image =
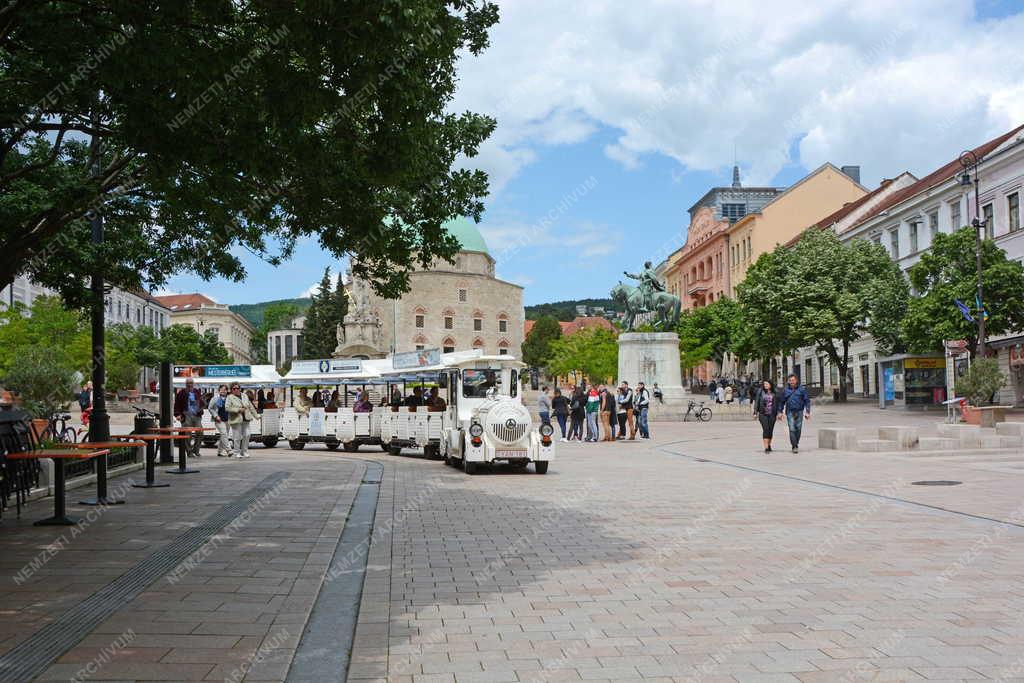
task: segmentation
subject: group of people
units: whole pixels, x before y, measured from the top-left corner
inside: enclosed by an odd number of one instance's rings
[[[752,397],[753,416],[761,423],[764,452],[767,454],[772,452],[773,435],[776,423],[786,417],[792,453],[798,453],[803,421],[811,417],[811,403],[807,390],[801,385],[797,375],[791,374],[787,379],[786,387],[780,392],[771,380],[762,380],[760,387],[755,386],[755,391]]]
[[[728,404],[737,403],[741,405],[753,402],[761,387],[759,383],[748,379],[741,379],[715,378],[708,383],[708,399],[719,404]]]
[[[407,395],[403,395],[402,391],[397,385],[393,385],[390,392],[381,398],[379,407],[388,406],[395,410],[399,407],[425,407],[428,412],[441,412],[447,409],[447,404],[441,395],[439,388],[417,386]],[[295,400],[294,405],[299,415],[308,416],[311,408],[323,408],[328,413],[335,412],[344,405],[339,390],[314,390],[311,397],[308,388],[300,388],[298,396]],[[374,406],[369,390],[364,388],[351,392],[353,399],[351,405],[354,413],[372,413]]]
[[[202,427],[202,414],[208,410],[218,434],[217,448],[219,457],[232,457],[247,458],[250,433],[250,423],[258,417],[258,409],[254,398],[258,399],[251,390],[243,391],[238,383],[219,386],[216,393],[204,395],[195,385],[193,380],[189,377],[184,388],[179,390],[175,396],[173,414],[183,427]],[[200,457],[201,433],[196,432],[187,444],[186,449],[188,457]],[[264,396],[264,407],[269,407]]]
[[[575,440],[590,442],[624,440],[635,440],[638,433],[642,439],[650,439],[648,415],[653,393],[641,381],[633,390],[625,380],[617,388],[612,385],[591,385],[569,386],[565,392],[556,387],[552,393],[548,386],[543,386],[536,406],[542,423],[550,424],[552,415],[558,423],[562,442]],[[653,396],[659,399],[661,393],[656,384]]]

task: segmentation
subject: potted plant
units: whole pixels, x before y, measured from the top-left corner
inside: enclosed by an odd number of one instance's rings
[[[955,386],[956,395],[965,399],[967,403],[962,410],[963,417],[968,424],[980,425],[982,421],[982,412],[976,408],[989,404],[993,395],[1006,383],[1007,377],[1000,371],[997,361],[993,359],[980,359],[974,361],[969,369],[956,381]]]
[[[42,437],[49,424],[51,417],[65,406],[76,390],[76,376],[65,356],[56,350],[42,347],[35,347],[27,350],[9,370],[3,381],[5,387],[15,394],[22,407],[32,417],[32,423],[38,437]]]

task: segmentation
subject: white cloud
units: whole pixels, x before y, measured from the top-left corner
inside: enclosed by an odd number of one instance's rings
[[[320,281],[318,280],[300,293],[296,295],[299,298],[308,298],[319,291]],[[340,273],[332,271],[330,274],[330,280],[332,289],[336,287]]]
[[[616,140],[603,146],[607,156],[631,169],[642,162],[643,154],[663,154],[690,169],[717,171],[732,165],[735,142],[748,184],[766,183],[790,160],[789,151],[796,140],[803,165],[812,169],[824,162],[861,165],[867,185],[906,169],[925,173],[961,151],[1011,128],[1024,118],[1024,89],[1017,78],[1024,64],[1018,38],[1024,30],[1024,16],[978,22],[972,0],[875,0],[871,2],[779,0],[768,9],[760,0],[709,3],[705,0],[661,0],[569,2],[565,0],[501,0],[501,22],[492,30],[491,47],[480,56],[460,62],[460,90],[452,108],[492,114],[500,121],[493,137],[470,163],[492,172],[494,193],[536,159],[536,147],[580,142],[604,125],[620,131]]]

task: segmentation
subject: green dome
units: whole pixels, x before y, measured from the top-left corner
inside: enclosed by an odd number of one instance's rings
[[[459,217],[442,224],[446,231],[457,239],[462,246],[462,250],[489,253],[486,243],[476,224],[473,220],[463,217]]]

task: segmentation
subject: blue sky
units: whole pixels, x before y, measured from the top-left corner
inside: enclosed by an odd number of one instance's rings
[[[1019,0],[877,0],[867,3],[827,0],[814,4],[781,0],[771,20],[754,0],[721,1],[712,7],[700,0],[625,3],[518,0],[500,3],[503,21],[492,31],[492,45],[481,57],[462,60],[460,89],[451,108],[495,114],[500,126],[477,158],[463,163],[488,170],[493,186],[480,227],[498,261],[498,276],[523,284],[525,304],[605,295],[621,274],[683,242],[689,207],[712,186],[729,184],[735,149],[745,184],[789,185],[823,162],[860,165],[866,187],[906,170],[922,175],[959,153],[1024,121],[1024,58],[1017,52],[1024,21]],[[172,279],[167,291],[200,291],[226,304],[299,296],[319,280],[325,266],[340,267],[313,243],[304,243],[290,262],[275,269],[244,252],[240,255],[250,273],[245,283],[205,282],[189,275]],[[558,212],[550,230],[510,253],[502,247],[519,234],[537,235],[536,223],[576,190],[577,200]]]

